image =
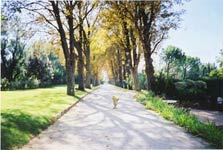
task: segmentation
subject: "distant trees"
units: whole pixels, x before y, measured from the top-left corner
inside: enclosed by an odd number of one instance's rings
[[[138,75],[137,71],[140,57],[142,53],[145,59],[146,69],[145,69],[147,80],[147,89],[151,89],[152,84],[154,77],[154,69],[153,65],[152,54],[155,53],[163,39],[167,38],[168,30],[177,28],[180,18],[181,11],[179,12],[171,10],[175,4],[180,4],[172,1],[116,1],[114,2],[108,2],[107,9],[105,9],[101,15],[103,19],[102,23],[102,27],[106,27],[109,34],[116,36],[116,41],[112,42],[119,46],[115,48],[119,50],[117,50],[117,55],[119,55],[116,60],[119,64],[115,67],[119,67],[119,71],[116,71],[119,77],[119,80],[123,80],[123,83],[128,82],[132,77],[135,91],[140,89]],[[114,71],[114,66],[110,65]],[[116,79],[118,77],[113,73]],[[121,61],[124,64],[120,64]]]
[[[1,19],[4,24],[2,24],[1,49],[1,78],[2,76],[1,88],[2,90],[19,89],[33,88],[44,87],[54,84],[58,84],[65,83],[64,74],[65,76],[65,69],[61,64],[58,57],[56,55],[53,45],[49,43],[39,41],[32,44],[28,42],[32,34],[32,33],[22,26],[24,25],[20,20],[19,16],[15,13],[12,17],[4,16],[4,12]],[[58,77],[61,79],[55,78],[53,77]],[[60,82],[57,81],[60,80]]]
[[[195,57],[187,56],[180,48],[173,46],[169,46],[165,49],[163,49],[162,56],[162,58],[166,65],[164,66],[167,77],[171,76],[172,77],[179,79],[189,79],[196,80],[206,76],[209,76],[209,74],[212,70],[216,68],[213,64],[202,64],[199,58]]]
[[[165,69],[167,78],[168,76],[169,78],[169,75],[171,71],[174,72],[174,68],[184,56],[184,53],[183,55],[182,50],[176,47],[172,46],[168,46],[165,50],[163,50],[162,54],[162,58],[163,60],[166,64]]]
[[[21,23],[18,17],[16,16],[9,18],[6,16],[2,15],[1,18],[2,23],[1,26],[1,53],[1,69],[2,69],[1,73],[1,77],[3,78],[7,78],[8,81],[11,82],[21,78],[24,76],[23,65],[25,61],[24,57],[25,53],[25,45],[26,47],[25,41],[27,37],[27,35],[26,31],[21,28]]]

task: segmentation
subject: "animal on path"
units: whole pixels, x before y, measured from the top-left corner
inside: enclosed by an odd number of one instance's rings
[[[114,105],[113,109],[116,109],[117,107],[117,103],[118,105],[119,98],[115,96],[112,96],[113,104]]]

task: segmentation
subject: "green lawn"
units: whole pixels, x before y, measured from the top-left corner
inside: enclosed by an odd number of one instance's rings
[[[6,149],[12,149],[15,147],[19,147],[27,143],[29,139],[38,134],[42,130],[49,126],[52,122],[53,118],[60,112],[72,104],[80,98],[84,96],[87,92],[80,91],[76,91],[76,96],[70,96],[66,95],[66,86],[57,86],[50,88],[45,88],[29,90],[9,91],[1,91],[1,148],[5,150]]]

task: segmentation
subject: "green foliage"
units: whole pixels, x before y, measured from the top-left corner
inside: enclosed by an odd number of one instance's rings
[[[210,123],[208,124],[204,124],[199,121],[194,115],[191,115],[187,112],[184,109],[175,107],[164,102],[160,98],[156,97],[155,98],[151,92],[147,92],[141,93],[143,92],[139,93],[138,92],[137,99],[138,100],[143,103],[146,104],[146,108],[149,109],[153,110],[157,112],[166,119],[172,121],[177,124],[183,127],[189,132],[195,135],[203,138],[210,142],[214,146],[217,148],[223,148],[223,132],[221,129]]]
[[[16,146],[20,147],[28,142],[30,138],[38,134],[42,130],[46,128],[52,121],[54,119],[55,115],[69,106],[73,103],[79,98],[85,95],[87,93],[82,91],[77,91],[75,97],[66,95],[66,86],[56,86],[58,87],[40,89],[20,91],[1,91],[2,99],[1,122],[1,149],[7,150],[12,149]]]
[[[49,57],[49,62],[50,60],[53,70],[53,75],[52,84],[65,84],[66,82],[66,72],[65,67],[61,65],[59,58],[55,54],[51,53],[50,53],[48,57]]]
[[[35,79],[31,78],[30,80],[27,80],[26,84],[27,82],[27,88],[30,89],[34,89],[39,87],[40,81],[38,79],[34,78]]]
[[[222,68],[213,70],[210,72],[210,77],[213,78],[223,79],[223,66]]]
[[[39,57],[30,57],[27,64],[27,76],[33,78],[38,78],[36,79],[40,80],[40,87],[45,87],[51,84],[51,80],[53,77],[53,69],[51,63],[48,58],[47,56],[42,55],[42,56],[38,58]]]
[[[212,101],[216,102],[216,98],[220,96],[223,97],[223,79],[211,78],[206,78],[208,79],[204,79],[207,84],[207,92],[210,97]]]
[[[173,76],[173,78],[182,80],[184,79],[188,79],[197,80],[206,76],[208,76],[211,71],[212,70],[216,68],[213,64],[201,64],[201,62],[199,58],[197,57],[193,57],[186,55],[185,54],[181,49],[173,46],[169,46],[165,49],[163,49],[162,55],[162,59],[163,59],[166,65],[164,67],[165,72],[166,70],[167,77],[172,76]]]
[[[10,84],[7,78],[2,78],[1,81],[1,90],[8,90],[9,88],[9,84]]]
[[[223,68],[223,49],[221,49],[220,52],[220,56],[218,60],[218,61],[220,65],[219,64],[220,68]]]
[[[145,74],[141,73],[138,74],[139,82],[140,89],[146,89],[146,87],[147,83]]]
[[[25,47],[24,43],[21,42],[20,39],[16,39],[16,40],[5,41],[6,42],[4,46],[4,40],[3,41],[0,45],[4,47],[1,50],[1,66],[2,70],[1,72],[1,76],[7,78],[10,82],[20,78],[23,76],[23,71],[25,58],[24,47]]]
[[[204,100],[206,95],[207,87],[207,86],[206,82],[202,81],[197,81],[189,80],[188,78],[188,80],[176,82],[175,84],[177,92],[176,91],[177,97],[180,100],[193,102],[192,101]]]
[[[2,85],[1,89],[4,90],[12,90],[27,89],[34,89],[39,87],[39,82],[40,84],[39,80],[38,80],[35,78],[24,78],[20,80],[10,82],[5,78],[3,78],[1,82],[1,87]]]
[[[211,71],[216,69],[216,66],[213,64],[208,63],[206,64],[202,64],[200,67],[200,77],[203,78],[209,77],[209,75]]]

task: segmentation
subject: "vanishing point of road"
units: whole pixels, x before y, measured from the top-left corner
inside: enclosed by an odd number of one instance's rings
[[[33,139],[21,149],[27,150],[31,149],[38,150],[136,150],[159,149],[202,149],[210,147],[205,141],[188,133],[182,128],[164,119],[152,111],[146,110],[144,106],[137,102],[134,98],[135,92],[124,90],[111,85],[106,84],[89,94],[56,122],[38,136]],[[112,96],[116,96],[120,98],[117,109],[113,109]]]

